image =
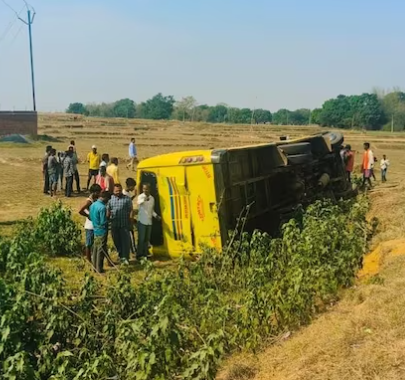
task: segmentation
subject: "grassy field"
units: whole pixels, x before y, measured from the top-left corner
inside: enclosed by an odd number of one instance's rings
[[[220,377],[227,380],[246,379],[298,380],[345,379],[403,379],[405,371],[405,336],[403,330],[405,322],[405,298],[404,293],[405,261],[405,224],[403,216],[405,209],[405,185],[402,174],[405,170],[403,151],[405,147],[405,135],[399,133],[346,131],[344,140],[357,150],[356,164],[360,164],[363,141],[369,141],[378,159],[385,153],[391,161],[386,185],[380,183],[377,169],[377,185],[370,193],[372,204],[369,217],[377,217],[379,221],[378,231],[373,241],[373,251],[366,259],[365,268],[356,287],[345,292],[340,303],[331,307],[308,327],[295,334],[287,332],[257,356],[238,355],[227,362]],[[11,233],[13,228],[18,228],[18,221],[29,216],[35,216],[40,208],[49,206],[54,200],[42,194],[41,161],[46,145],[51,144],[58,150],[65,150],[72,138],[76,141],[79,158],[84,160],[92,145],[96,144],[100,153],[107,153],[120,159],[120,174],[122,181],[133,174],[123,164],[127,157],[127,147],[131,137],[136,137],[140,159],[163,153],[201,148],[216,148],[260,143],[276,140],[282,135],[288,135],[292,138],[319,131],[320,127],[282,127],[266,125],[213,125],[209,124],[116,119],[86,119],[75,120],[69,115],[53,115],[45,114],[40,116],[39,134],[51,136],[58,140],[54,142],[37,141],[31,144],[0,144],[0,162],[2,166],[3,182],[0,194],[0,233]],[[76,274],[84,267],[80,260],[58,259],[54,262],[65,271],[68,282],[74,283]],[[59,197],[76,211],[84,199],[84,195],[68,199]],[[82,187],[86,184],[87,165],[83,162],[79,165]],[[163,268],[169,264],[161,263]]]

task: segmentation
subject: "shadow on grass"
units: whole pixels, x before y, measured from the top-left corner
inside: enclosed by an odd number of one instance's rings
[[[18,220],[1,221],[0,222],[0,226],[13,226],[18,225],[24,223],[25,219],[20,219]]]

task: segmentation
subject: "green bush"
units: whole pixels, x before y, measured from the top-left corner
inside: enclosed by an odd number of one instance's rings
[[[34,224],[34,231],[37,241],[42,247],[44,252],[49,254],[62,256],[78,254],[80,252],[81,244],[81,230],[77,224],[72,219],[72,213],[71,209],[66,207],[60,201],[55,203],[48,209],[42,208]]]
[[[334,204],[323,201],[316,202],[301,214],[300,223],[292,220],[284,226],[281,238],[272,239],[266,234],[257,231],[251,236],[244,234],[230,248],[228,255],[207,251],[197,263],[179,261],[176,271],[157,272],[151,263],[145,263],[145,279],[137,288],[132,285],[126,268],[118,272],[105,289],[91,275],[85,275],[80,293],[74,293],[63,281],[60,273],[45,263],[43,256],[35,252],[35,238],[25,239],[23,232],[10,241],[0,241],[0,352],[0,379],[58,379],[84,380],[110,378],[133,380],[154,379],[214,379],[220,360],[225,354],[242,349],[256,350],[266,339],[309,322],[320,300],[326,301],[341,288],[352,283],[366,249],[368,230],[365,218],[367,203],[365,199]],[[42,212],[42,218],[49,214]]]

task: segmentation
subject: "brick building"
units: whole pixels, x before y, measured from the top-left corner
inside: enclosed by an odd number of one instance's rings
[[[0,111],[0,136],[8,135],[12,134],[31,135],[36,136],[38,129],[38,116],[37,112],[31,111]]]

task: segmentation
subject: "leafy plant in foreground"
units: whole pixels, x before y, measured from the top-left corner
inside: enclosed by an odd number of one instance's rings
[[[85,274],[81,289],[76,293],[66,285],[60,273],[45,262],[44,241],[52,245],[52,253],[72,254],[79,246],[78,240],[61,252],[61,241],[67,242],[68,236],[61,228],[64,222],[75,240],[79,236],[68,210],[57,204],[49,210],[42,210],[31,234],[23,230],[10,240],[0,238],[0,378],[11,379],[95,380],[109,378],[132,380],[195,379],[213,379],[223,356],[239,349],[255,350],[267,339],[309,322],[321,301],[328,301],[342,287],[351,285],[365,252],[369,231],[365,218],[368,206],[365,198],[333,204],[328,201],[318,201],[301,213],[299,222],[292,220],[284,225],[281,238],[271,239],[267,234],[257,231],[251,236],[244,234],[230,248],[227,254],[207,251],[196,264],[180,260],[175,271],[158,272],[149,262],[145,264],[145,278],[139,286],[132,286],[130,274],[125,268],[108,280],[105,288],[91,275]]]

